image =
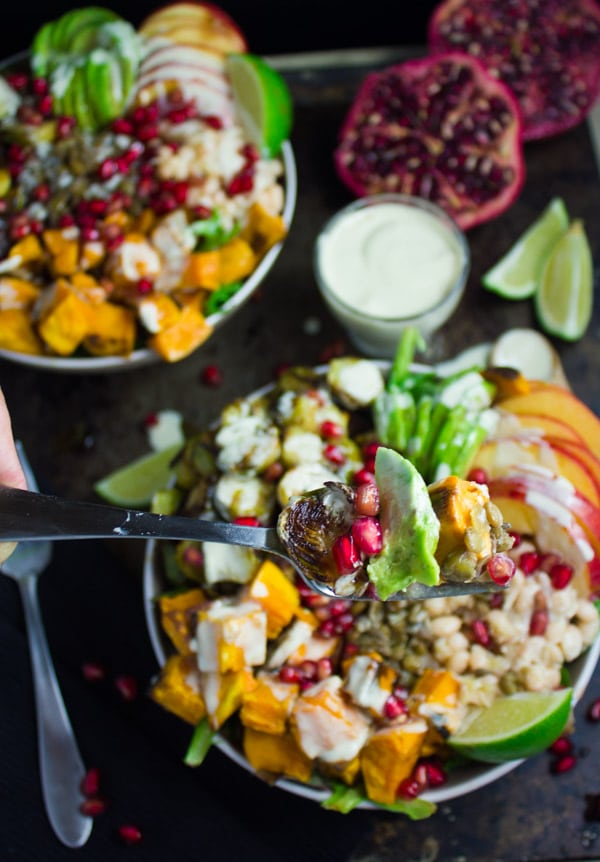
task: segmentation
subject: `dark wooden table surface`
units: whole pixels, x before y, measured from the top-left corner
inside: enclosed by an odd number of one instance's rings
[[[586,818],[586,796],[600,793],[600,727],[584,720],[585,705],[600,694],[600,677],[597,673],[576,713],[575,743],[580,757],[574,771],[561,776],[550,775],[548,755],[539,755],[493,785],[442,806],[431,820],[416,824],[385,814],[357,812],[344,818],[257,781],[214,751],[198,772],[181,765],[187,730],[144,697],[144,688],[156,668],[143,619],[141,587],[141,545],[121,542],[60,544],[40,586],[45,620],[60,679],[86,763],[103,767],[112,804],[77,857],[87,861],[120,859],[133,852],[143,860],[325,859],[330,860],[438,860],[446,862],[597,859],[600,855],[600,823]],[[383,51],[272,57],[290,83],[296,108],[293,138],[299,185],[297,209],[286,246],[258,294],[193,355],[179,364],[91,376],[47,373],[0,360],[0,382],[12,412],[15,434],[23,441],[43,491],[92,501],[94,481],[149,449],[142,421],[153,410],[178,409],[193,426],[208,424],[228,401],[271,380],[276,367],[283,363],[316,364],[345,338],[322,304],[312,275],[312,246],[321,224],[350,198],[334,174],[332,156],[338,128],[358,84],[368,69],[402,58],[403,51]],[[600,260],[600,200],[597,162],[589,123],[564,136],[526,146],[527,180],[520,199],[506,214],[469,232],[473,266],[465,298],[452,319],[431,342],[426,359],[441,360],[515,326],[537,326],[531,302],[506,302],[481,289],[480,276],[555,195],[562,195],[572,217],[583,218],[596,262]],[[0,580],[0,643],[3,654],[0,675],[0,859],[22,862],[75,858],[56,842],[45,820],[39,793],[29,666],[18,595],[11,582]],[[600,414],[599,333],[599,304],[585,337],[575,344],[555,342],[574,391]],[[110,681],[119,672],[133,673],[140,682],[140,699],[124,707],[117,699]],[[140,823],[145,841],[136,850],[122,848],[113,840],[116,826],[127,819]],[[88,660],[102,660],[110,670],[106,680],[93,688],[82,679],[81,664]],[[202,384],[202,369],[216,363],[223,372],[223,384],[215,389]]]

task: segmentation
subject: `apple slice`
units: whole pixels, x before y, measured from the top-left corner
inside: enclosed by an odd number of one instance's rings
[[[149,44],[148,49],[140,66],[140,73],[144,73],[161,66],[172,63],[183,63],[201,67],[214,74],[225,78],[225,60],[222,54],[197,46],[176,44],[169,40],[154,40]]]
[[[542,437],[538,438],[525,436],[490,438],[482,444],[473,462],[473,467],[485,470],[490,479],[509,474],[526,464],[542,466],[567,479],[579,493],[595,505],[600,507],[600,486],[596,481],[594,474],[580,453],[587,453],[587,449],[580,447],[574,452],[560,446],[561,441],[556,441],[556,446],[551,439]]]
[[[140,34],[147,36],[166,35],[169,31],[179,33],[177,41],[186,41],[186,34],[194,33],[197,39],[203,38],[205,44],[225,53],[245,53],[248,49],[246,39],[238,26],[228,14],[218,7],[208,3],[174,3],[163,7],[150,14],[142,23],[139,29]]]
[[[580,494],[565,478],[552,473],[544,468],[527,465],[521,465],[518,471],[489,481],[490,494],[510,523],[509,516],[516,517],[505,500],[521,501],[540,515],[550,519],[556,526],[566,530],[572,537],[588,566],[591,588],[600,589],[600,568],[596,571],[594,559],[600,557],[600,509]],[[513,528],[519,531],[520,525],[518,519]],[[548,542],[553,543],[552,531],[548,535]]]
[[[581,437],[592,452],[600,452],[600,420],[591,409],[575,396],[572,392],[553,384],[541,384],[528,393],[511,397],[499,402],[497,406],[506,411],[518,414],[530,414],[545,415],[567,424]]]
[[[490,485],[490,491],[493,501],[500,509],[506,521],[514,531],[522,535],[533,535],[540,550],[545,553],[555,553],[563,560],[573,567],[574,573],[573,583],[581,595],[587,597],[600,589],[600,558],[588,543],[586,535],[578,523],[572,518],[566,523],[556,519],[547,512],[538,509],[521,499],[511,496],[511,488],[501,487],[494,481]]]
[[[511,414],[518,426],[522,428],[534,431],[539,431],[541,435],[558,439],[564,439],[585,445],[583,439],[579,433],[562,419],[558,419],[554,417],[546,415],[530,413],[519,413],[518,415]]]

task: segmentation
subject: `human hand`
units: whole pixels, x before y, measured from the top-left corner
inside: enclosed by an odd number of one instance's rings
[[[0,485],[25,489],[27,488],[26,480],[19,460],[14,441],[10,416],[2,390],[0,388]],[[6,560],[15,547],[15,543],[0,543],[0,564]]]

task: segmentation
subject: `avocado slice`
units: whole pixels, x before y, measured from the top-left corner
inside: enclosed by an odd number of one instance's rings
[[[397,592],[403,590],[415,581],[429,585],[437,585],[440,579],[440,568],[434,556],[439,537],[440,525],[432,505],[426,485],[421,475],[409,461],[398,453],[385,447],[379,447],[375,458],[375,476],[380,495],[381,508],[380,517],[383,534],[383,551],[368,562],[367,571],[369,578],[374,585],[380,598],[384,601]]]
[[[55,25],[55,21],[50,21],[43,25],[37,32],[34,38],[31,48],[31,64],[33,72],[36,77],[46,77],[52,67],[54,58],[53,37],[53,33]]]
[[[73,41],[83,29],[96,29],[102,24],[110,21],[119,20],[120,16],[110,10],[100,7],[92,7],[71,10],[60,17],[56,23],[52,46],[55,52],[74,52]]]

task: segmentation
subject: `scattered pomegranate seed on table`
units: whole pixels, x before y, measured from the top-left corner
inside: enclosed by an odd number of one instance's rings
[[[83,778],[81,784],[81,792],[87,797],[94,797],[98,794],[100,787],[100,770],[95,767],[88,769]]]
[[[91,817],[95,817],[105,813],[107,806],[107,801],[98,797],[91,797],[84,800],[81,804],[79,809],[82,814]]]
[[[600,697],[592,702],[588,708],[587,713],[587,719],[592,722],[600,722]]]
[[[566,737],[560,736],[550,747],[550,752],[556,755],[561,756],[572,753],[573,747],[571,740]]]
[[[101,680],[106,677],[106,669],[102,664],[94,662],[85,662],[82,666],[82,675],[86,681],[93,682]]]
[[[551,767],[551,771],[556,774],[562,774],[572,770],[576,764],[576,758],[571,752],[560,756],[554,761]]]
[[[128,845],[135,845],[140,843],[143,837],[140,829],[136,826],[132,824],[124,824],[118,827],[117,834],[122,842]]]
[[[120,675],[115,678],[114,683],[117,690],[123,699],[128,702],[132,702],[137,698],[138,692],[138,687],[136,679],[130,675]]]
[[[219,386],[223,381],[223,374],[218,365],[208,365],[202,370],[201,379],[205,385],[213,387]]]

